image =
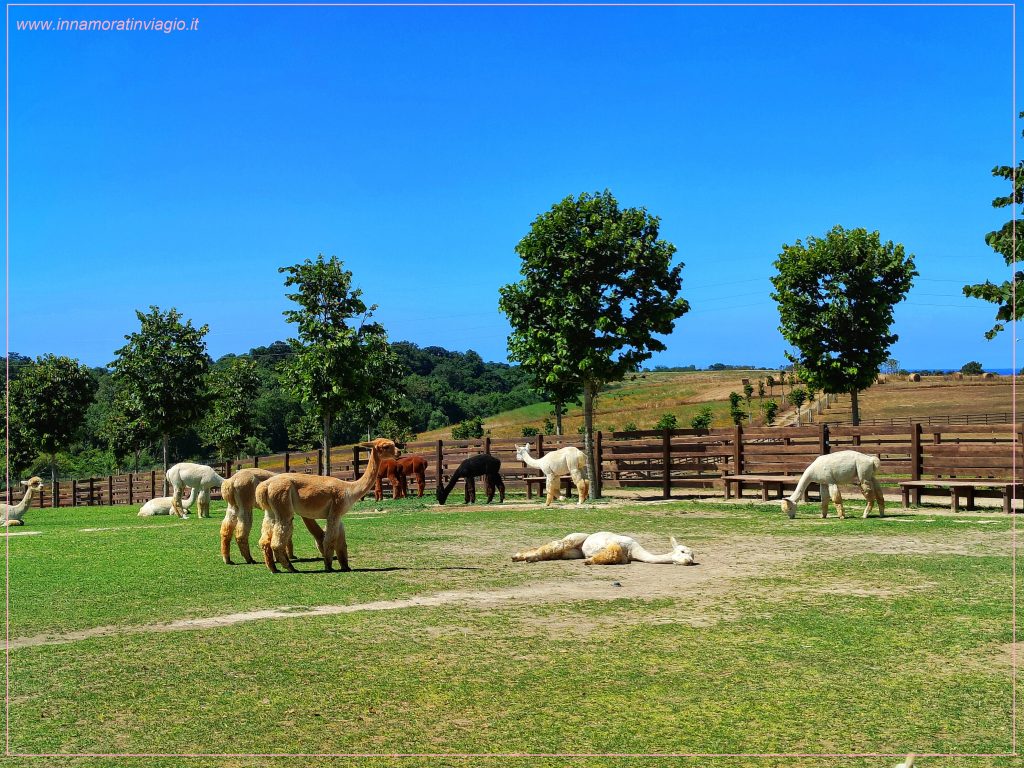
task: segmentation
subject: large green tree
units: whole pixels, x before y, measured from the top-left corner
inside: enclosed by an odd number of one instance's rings
[[[99,436],[104,442],[113,457],[115,465],[119,468],[126,467],[128,458],[132,456],[135,472],[140,471],[140,458],[143,451],[154,443],[158,436],[146,419],[138,393],[122,386],[116,387],[102,423],[99,428]]]
[[[45,455],[48,459],[52,484],[56,485],[58,474],[57,453],[68,445],[84,423],[87,411],[95,396],[98,384],[87,367],[68,357],[46,354],[36,359],[35,363],[22,373],[12,386],[16,391],[17,413],[22,434],[26,435],[38,453]]]
[[[689,310],[688,302],[679,297],[682,264],[671,264],[675,246],[659,237],[660,220],[642,208],[620,208],[610,191],[567,197],[534,220],[528,233],[515,248],[521,259],[522,281],[501,287],[499,305],[514,329],[508,340],[509,356],[534,373],[541,373],[545,381],[562,387],[578,383],[583,392],[585,450],[591,480],[597,477],[592,446],[594,398],[601,386],[638,370],[641,363],[666,346],[654,335],[671,333],[676,319]],[[591,498],[597,498],[597,482],[591,482]]]
[[[770,295],[778,304],[781,322],[779,329],[788,343],[797,349],[797,355],[785,355],[806,374],[805,382],[817,390],[829,393],[850,393],[853,424],[859,424],[858,392],[872,385],[898,336],[890,332],[894,306],[905,298],[917,273],[913,255],[905,255],[903,245],[880,241],[879,233],[836,226],[822,238],[809,236],[806,245],[799,240],[793,245],[785,245],[774,264],[777,274],[771,278],[776,291]]]
[[[315,261],[307,259],[299,264],[280,268],[279,272],[286,273],[285,286],[297,289],[285,295],[299,306],[284,312],[287,320],[297,325],[299,338],[290,340],[295,351],[288,364],[290,374],[289,385],[310,412],[320,419],[324,460],[324,474],[331,475],[331,431],[335,416],[345,409],[362,414],[387,383],[379,379],[381,366],[376,358],[387,345],[386,331],[379,323],[369,322],[377,305],[368,307],[361,298],[362,290],[352,287],[352,274],[335,255],[327,259],[320,253]]]
[[[125,396],[139,408],[144,420],[161,439],[163,470],[167,471],[169,460],[169,438],[197,423],[205,413],[208,403],[207,374],[209,363],[204,337],[208,331],[207,324],[195,329],[190,319],[182,323],[182,316],[174,307],[165,313],[152,304],[148,313],[136,311],[141,329],[124,337],[128,343],[116,352],[117,357],[111,364],[115,385],[123,390]]]
[[[1024,271],[1017,270],[1018,256],[1016,243],[1020,236],[1016,229],[1017,218],[1013,217],[998,230],[990,232],[985,237],[986,243],[1002,257],[1005,264],[1013,269],[1012,279],[996,283],[987,280],[983,283],[963,286],[964,296],[981,299],[997,305],[996,324],[984,335],[990,340],[1005,328],[1005,323],[1024,317]],[[1016,166],[996,166],[992,171],[993,176],[1007,180],[1011,185],[1011,194],[994,198],[992,205],[995,209],[1024,204],[1024,160]],[[1024,111],[1019,116],[1024,117]]]
[[[262,389],[262,380],[255,361],[244,357],[234,357],[212,374],[213,401],[208,420],[208,437],[223,459],[234,458],[242,451],[248,438],[255,436],[257,420],[257,399]]]

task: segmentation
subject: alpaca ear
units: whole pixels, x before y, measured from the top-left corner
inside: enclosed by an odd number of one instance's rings
[[[373,443],[362,441],[364,442],[361,442],[357,443],[358,446],[366,449],[373,449],[374,447]]]
[[[670,541],[671,545],[673,548],[677,548],[679,546],[678,543],[674,537],[670,536]]]

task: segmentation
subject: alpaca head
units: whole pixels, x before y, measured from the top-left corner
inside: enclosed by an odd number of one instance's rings
[[[796,507],[796,503],[785,497],[781,502],[781,510],[788,515],[791,519],[795,517]]]
[[[398,454],[398,450],[396,445],[392,440],[385,438],[378,438],[368,442],[363,442],[359,443],[360,447],[370,450],[373,456],[379,464],[382,461],[389,458],[396,458]]]
[[[530,447],[529,444],[524,445],[520,446],[519,444],[515,445],[516,451],[516,456],[517,460],[521,461],[525,461],[525,456],[529,455],[529,451]]]
[[[448,480],[448,477],[442,477],[437,486],[437,499],[439,504],[444,505],[449,494],[445,489],[445,486]]]
[[[670,541],[672,548],[672,560],[673,564],[687,565],[691,565],[695,563],[695,554],[691,548],[679,544],[674,537],[670,537]]]
[[[39,491],[42,487],[42,482],[41,478],[37,476],[34,476],[26,480],[21,481],[21,484],[25,486],[32,491]]]

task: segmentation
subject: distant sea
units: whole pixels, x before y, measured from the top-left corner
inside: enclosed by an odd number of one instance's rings
[[[984,372],[990,372],[999,375],[1011,376],[1014,372],[1014,369],[1010,368],[984,368]],[[959,372],[960,368],[952,369],[938,369],[927,368],[923,369],[911,369],[911,372],[920,372],[925,371],[930,372],[937,371],[941,371],[945,373],[954,373]]]

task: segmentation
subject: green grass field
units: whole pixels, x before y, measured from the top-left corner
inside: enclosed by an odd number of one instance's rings
[[[1011,521],[999,514],[918,512],[886,519],[819,519],[810,504],[790,521],[773,505],[611,500],[578,509],[572,504],[548,509],[513,496],[505,505],[437,507],[429,498],[359,503],[346,518],[352,573],[324,573],[305,530],[295,528],[300,574],[270,574],[262,564],[225,566],[218,553],[219,504],[212,519],[137,518],[133,507],[33,510],[23,530],[40,534],[10,537],[10,751],[3,765],[403,765],[896,765],[897,758],[530,758],[386,757],[394,753],[976,753],[1005,753],[1011,748]],[[632,535],[653,551],[665,551],[669,534],[698,550],[698,566],[584,566],[581,562],[511,563],[512,552],[576,531],[611,530]],[[921,758],[919,765],[1010,766],[1010,758]],[[149,758],[18,757],[18,754],[145,753]],[[210,755],[301,754],[307,757],[160,757],[181,753]],[[320,757],[353,752],[377,757]]]

